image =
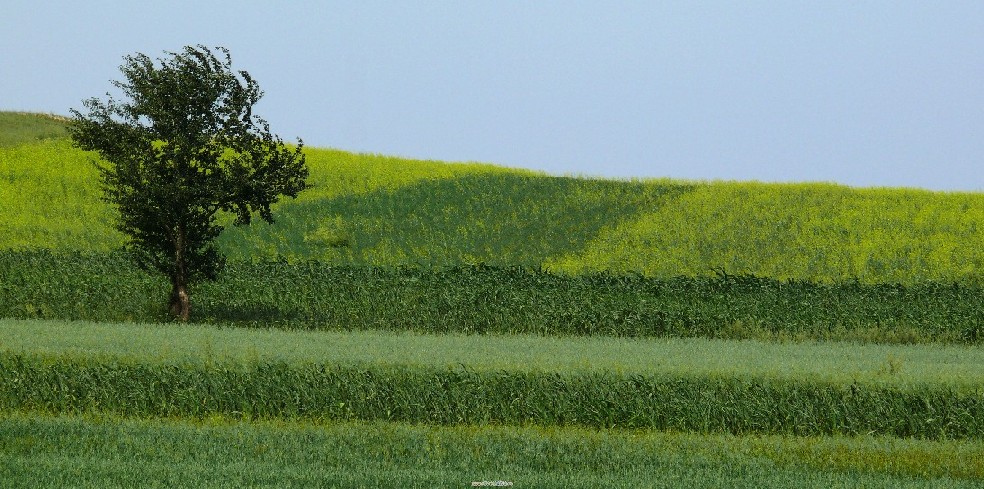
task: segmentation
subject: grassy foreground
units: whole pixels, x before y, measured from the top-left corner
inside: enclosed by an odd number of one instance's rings
[[[334,423],[328,424],[235,422],[215,418],[204,422],[0,414],[0,477],[6,487],[231,487],[468,487],[479,481],[509,481],[516,487],[728,487],[976,487],[984,477],[984,446],[979,442],[926,441],[879,437],[808,437],[701,435],[674,433],[523,427],[447,427],[390,423]]]

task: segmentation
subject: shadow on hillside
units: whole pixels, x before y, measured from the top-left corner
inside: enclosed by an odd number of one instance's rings
[[[320,259],[339,264],[389,264],[416,263],[443,265],[480,262],[496,264],[538,266],[550,258],[580,251],[604,229],[637,217],[640,212],[649,212],[671,199],[692,189],[691,185],[503,174],[481,174],[448,179],[427,180],[393,190],[381,190],[367,194],[345,195],[328,200],[298,203],[288,201],[278,209],[276,225],[229,228],[220,241],[229,254],[252,255],[256,250],[297,259]]]

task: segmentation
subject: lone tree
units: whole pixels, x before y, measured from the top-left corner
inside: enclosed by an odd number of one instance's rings
[[[107,93],[106,102],[93,98],[84,101],[88,115],[72,109],[71,135],[77,147],[98,152],[104,161],[96,163],[103,187],[104,199],[119,209],[118,229],[130,238],[127,246],[141,268],[165,274],[171,281],[170,312],[176,318],[187,322],[190,313],[189,284],[202,279],[214,280],[226,262],[213,241],[224,228],[215,222],[219,210],[235,214],[235,225],[248,225],[255,213],[272,224],[271,206],[283,196],[296,197],[305,187],[308,174],[300,138],[293,149],[270,131],[268,122],[252,113],[252,106],[264,95],[247,71],[232,71],[229,50],[220,47],[221,58],[202,45],[186,47],[179,53],[167,52],[168,58],[155,61],[141,53],[125,57],[121,70],[126,80],[112,82],[126,97],[120,102]]]

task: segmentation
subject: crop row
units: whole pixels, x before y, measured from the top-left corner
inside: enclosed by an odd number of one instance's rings
[[[483,372],[460,367],[436,368],[369,364],[341,365],[284,362],[147,364],[124,358],[5,353],[0,356],[0,406],[1,410],[68,414],[107,413],[129,417],[188,417],[201,419],[216,415],[250,419],[377,420],[446,425],[521,425],[637,428],[706,433],[820,435],[876,434],[933,439],[984,438],[984,391],[960,389],[942,384],[896,385],[868,383],[828,383],[807,378],[790,380],[725,377],[627,375],[608,372],[547,373],[518,370]]]
[[[218,282],[200,284],[192,289],[192,312],[194,320],[211,323],[337,330],[370,329],[405,330],[438,333],[525,333],[555,335],[601,335],[631,337],[676,336],[683,337],[801,339],[844,339],[894,343],[951,342],[978,343],[984,338],[984,291],[979,285],[929,282],[916,285],[868,285],[855,282],[824,284],[729,275],[660,279],[631,275],[595,274],[568,277],[533,268],[478,265],[428,268],[338,267],[319,262],[230,262]],[[169,289],[162,278],[137,271],[123,253],[84,254],[39,251],[0,251],[0,317],[156,322],[166,318],[164,306]]]
[[[520,370],[560,374],[603,373],[665,377],[693,376],[758,378],[782,381],[808,379],[833,384],[871,383],[899,387],[918,384],[946,384],[956,389],[973,390],[984,384],[984,349],[967,345],[875,345],[846,342],[806,342],[786,343],[693,338],[548,337],[533,335],[494,335],[426,334],[386,331],[312,331],[242,328],[219,328],[209,325],[181,324],[96,323],[80,321],[38,320],[0,320],[0,351],[13,354],[84,355],[102,358],[122,357],[144,364],[221,363],[254,365],[264,363],[355,365],[372,364],[432,369],[452,366],[483,373]]]
[[[780,436],[728,436],[568,428],[506,427],[453,427],[376,422],[315,425],[300,423],[230,423],[225,420],[200,422],[12,415],[0,416],[0,476],[6,487],[93,486],[147,486],[151,480],[163,487],[418,487],[465,487],[475,481],[508,481],[519,487],[803,487],[975,487],[984,476],[984,445],[975,441],[938,441],[868,437],[803,438]]]

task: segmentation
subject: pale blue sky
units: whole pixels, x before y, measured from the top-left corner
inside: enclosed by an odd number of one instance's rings
[[[949,190],[984,190],[984,1],[589,2],[505,1],[382,2],[116,1],[58,2],[6,0],[0,11],[0,109],[66,113],[86,98],[109,92],[124,55],[141,52],[157,58],[191,43],[230,47],[235,67],[249,71],[267,94],[256,109],[285,140],[302,137],[308,145],[421,158],[485,162],[545,170],[553,174],[779,181],[831,181],[860,186],[907,186]]]

